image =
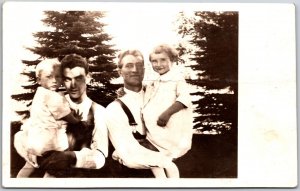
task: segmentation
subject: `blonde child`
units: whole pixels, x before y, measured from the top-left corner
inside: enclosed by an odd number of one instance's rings
[[[147,131],[147,138],[159,151],[164,153],[174,159],[182,156],[191,148],[193,121],[190,96],[188,87],[182,74],[174,65],[178,58],[177,50],[165,43],[154,48],[153,52],[149,55],[149,59],[152,65],[154,71],[158,73],[159,75],[158,79],[147,85],[144,100],[143,117]],[[166,169],[166,173],[161,169],[157,168],[152,170],[157,176],[166,174],[167,177],[172,177],[172,173],[176,175],[178,170],[176,166],[172,168]]]
[[[60,62],[56,59],[46,59],[39,63],[36,68],[36,76],[37,82],[40,86],[38,87],[33,99],[30,111],[30,118],[22,125],[21,130],[15,135],[14,144],[17,151],[26,161],[26,162],[22,169],[18,172],[17,178],[29,177],[35,167],[38,167],[36,156],[40,156],[47,151],[53,150],[60,151],[66,150],[68,147],[68,139],[66,133],[66,126],[67,122],[71,124],[76,124],[80,122],[81,116],[70,109],[69,104],[63,95],[58,92],[56,92],[61,85]]]

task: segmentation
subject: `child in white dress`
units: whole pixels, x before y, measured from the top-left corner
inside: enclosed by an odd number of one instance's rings
[[[30,111],[30,118],[22,125],[21,129],[22,130],[15,134],[14,145],[18,153],[27,161],[16,177],[29,177],[35,167],[38,167],[36,156],[40,156],[47,151],[53,150],[60,151],[65,151],[68,147],[68,140],[66,130],[67,122],[71,124],[76,124],[80,122],[81,116],[70,109],[69,104],[63,94],[56,92],[61,85],[60,62],[56,59],[46,59],[38,64],[36,68],[36,74],[37,82],[40,86],[38,87],[33,99]]]
[[[181,72],[174,67],[174,62],[176,62],[178,57],[177,51],[173,47],[163,44],[154,48],[153,52],[150,54],[149,58],[153,68],[153,70],[159,74],[159,78],[148,85],[147,84],[144,100],[143,118],[147,129],[147,138],[159,151],[164,153],[174,159],[182,156],[191,148],[192,136],[193,121],[191,105],[191,100],[188,86]],[[166,171],[166,176],[168,177],[172,176],[172,173],[176,174],[176,169]],[[157,168],[156,174],[163,173],[162,169]]]

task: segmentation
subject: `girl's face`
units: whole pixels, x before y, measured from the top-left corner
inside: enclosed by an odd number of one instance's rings
[[[166,53],[162,52],[157,54],[153,53],[151,56],[151,60],[150,60],[152,64],[153,70],[161,75],[162,75],[168,72],[172,66],[173,63],[171,61],[169,57]]]
[[[48,67],[44,69],[40,72],[40,75],[37,79],[38,84],[39,84],[43,87],[50,90],[55,91],[61,86],[62,82],[61,76],[60,74],[59,67],[54,67],[52,68]]]

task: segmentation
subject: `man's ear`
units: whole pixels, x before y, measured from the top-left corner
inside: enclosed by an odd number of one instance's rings
[[[36,77],[36,81],[40,86],[41,84],[41,78],[40,77]]]
[[[91,81],[92,79],[92,77],[89,72],[86,77],[86,84],[89,84]]]
[[[122,74],[121,69],[119,69],[117,70],[120,77],[122,76]]]

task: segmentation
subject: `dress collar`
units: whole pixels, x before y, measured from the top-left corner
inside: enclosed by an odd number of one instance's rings
[[[160,75],[158,79],[160,80],[158,81],[169,81],[174,79],[174,75],[175,77],[178,72],[177,70],[174,66],[172,67],[171,67],[169,71],[166,73],[162,75]]]

